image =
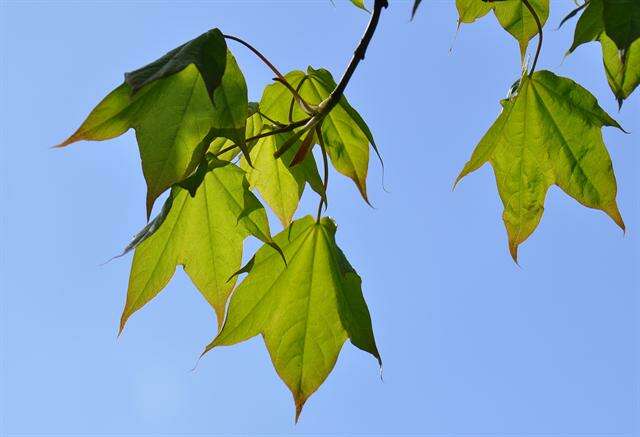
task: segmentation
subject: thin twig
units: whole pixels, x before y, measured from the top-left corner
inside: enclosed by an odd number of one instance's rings
[[[276,129],[253,136],[245,139],[245,143],[248,143],[252,141],[282,133],[288,132],[298,127],[305,125],[311,118],[307,118],[283,126]],[[239,147],[236,143],[222,149],[215,153],[215,156],[219,156],[229,151]]]
[[[271,69],[271,70],[276,76],[275,80],[283,84],[293,95],[299,102],[303,108],[311,110],[310,106],[307,104],[286,79],[282,73],[276,68],[274,64],[269,61],[262,53],[249,43],[238,37],[231,35],[223,34],[224,38],[232,40],[237,42],[241,44],[247,48],[255,54],[265,65]]]
[[[323,182],[323,194],[320,198],[317,215],[317,222],[319,222],[321,217],[322,209],[324,203],[327,195],[327,191],[329,178],[327,153],[324,141],[322,135],[320,126],[316,126],[316,132],[321,150],[322,154],[323,162],[324,175]]]
[[[258,110],[257,112],[260,116],[264,118],[268,121],[275,125],[275,126],[282,127],[286,126],[287,125],[272,119],[265,114]],[[290,123],[292,123],[292,120],[290,120]]]
[[[295,95],[291,100],[288,117],[289,122],[290,124],[293,120],[293,114],[295,99]],[[296,87],[296,93],[299,93],[303,84],[307,80],[308,76],[306,74],[301,80]]]
[[[522,0],[522,2],[533,16],[537,26],[539,39],[531,68],[529,72],[529,77],[534,73],[536,66],[540,53],[543,41],[543,31],[541,22],[537,13],[528,0]]]

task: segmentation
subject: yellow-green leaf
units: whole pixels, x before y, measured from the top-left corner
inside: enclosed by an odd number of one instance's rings
[[[637,87],[640,82],[640,39],[637,39],[625,52],[621,52],[610,38],[604,32],[600,38],[602,47],[604,67],[610,87],[617,99],[619,106],[622,106],[623,101],[630,96]]]
[[[65,146],[79,140],[107,140],[121,135],[130,128],[135,129],[145,179],[147,183],[147,216],[149,216],[156,198],[174,184],[183,180],[193,172],[206,150],[207,145],[204,141],[211,132],[220,135],[228,135],[241,140],[240,130],[244,133],[242,117],[246,118],[246,86],[232,56],[227,54],[226,44],[222,35],[218,30],[212,30],[170,52],[156,61],[127,75],[124,83],[113,91],[97,105],[77,131],[59,146]],[[226,68],[229,55],[230,67]]]
[[[239,343],[257,335],[262,334],[276,371],[292,392],[296,409],[296,421],[305,402],[321,385],[333,368],[344,342],[348,339],[357,347],[370,353],[380,361],[372,330],[370,315],[361,292],[361,279],[347,261],[335,241],[335,223],[326,217],[319,222],[308,216],[296,221],[274,238],[283,250],[287,261],[286,267],[273,251],[263,248],[258,251],[249,274],[233,293],[223,328],[205,352],[214,347]]]
[[[459,16],[458,23],[471,23],[484,16],[492,10],[492,3],[487,2],[480,0],[456,0],[456,6]]]
[[[223,321],[226,302],[236,280],[227,281],[241,266],[243,240],[248,235],[254,235],[268,244],[272,243],[265,210],[248,188],[244,172],[235,165],[213,159],[193,198],[186,189],[175,186],[172,190],[168,201],[169,210],[161,213],[162,221],[144,234],[142,238],[137,238],[125,307],[121,319],[120,330],[123,329],[128,318],[152,299],[167,285],[174,273],[176,266],[181,265],[202,294],[215,310],[219,323]]]
[[[524,58],[529,41],[538,33],[538,27],[534,17],[522,0],[506,0],[504,1],[494,2],[494,12],[498,20],[504,29],[508,31],[512,36],[518,40],[521,56]],[[537,15],[543,27],[549,17],[549,0],[528,0]]]
[[[301,164],[292,167],[289,165],[295,154],[295,147],[290,148],[281,158],[277,159],[273,155],[285,141],[289,138],[291,134],[278,134],[259,139],[252,148],[250,153],[253,161],[253,167],[249,166],[245,159],[241,160],[241,166],[247,173],[247,178],[251,187],[257,190],[285,227],[289,225],[297,208],[307,180],[315,190],[321,183],[313,155],[307,156]]]
[[[502,27],[514,37],[518,41],[520,49],[521,56],[524,57],[530,40],[538,33],[538,27],[533,15],[521,0],[504,0],[491,2],[480,0],[456,0],[456,5],[459,16],[458,23],[471,23],[484,16],[492,9],[495,15]],[[549,0],[529,0],[530,4],[536,13],[542,26],[544,26],[549,16]]]
[[[585,89],[570,79],[559,77],[549,71],[539,71],[532,75],[523,77],[516,95],[504,101],[502,113],[477,146],[471,158],[459,175],[458,180],[488,162],[492,165],[504,208],[503,218],[509,237],[509,248],[513,258],[517,259],[517,248],[535,230],[543,214],[546,192],[551,185],[557,185],[572,197],[587,207],[599,209],[605,212],[624,230],[624,224],[616,202],[617,187],[611,161],[603,140],[601,130],[603,126],[620,127],[598,104],[596,99]]]
[[[371,132],[362,118],[343,96],[338,103],[326,116],[322,122],[321,131],[331,161],[336,170],[354,181],[364,199],[368,202],[366,187],[369,159],[369,144],[379,154]],[[336,86],[334,79],[327,70],[308,67],[307,74],[300,71],[293,71],[284,76],[295,89],[303,82],[299,90],[300,95],[311,105],[318,105],[327,98]],[[277,83],[266,87],[260,105],[261,111],[270,118],[281,123],[288,123],[290,111],[293,121],[303,119],[306,115],[296,103],[291,111],[292,94],[281,84]]]

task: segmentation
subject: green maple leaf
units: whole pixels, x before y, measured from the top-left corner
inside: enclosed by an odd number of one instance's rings
[[[488,14],[492,9],[492,3],[487,2],[480,0],[456,0],[456,6],[458,13],[458,23],[471,23]]]
[[[152,82],[172,75],[181,71],[189,65],[194,64],[205,82],[209,97],[213,100],[214,91],[220,83],[225,67],[227,49],[223,34],[217,29],[213,29],[174,49],[155,61],[139,69],[125,74],[125,82],[130,85],[134,94],[145,86]]]
[[[318,222],[308,216],[295,221],[274,239],[283,250],[288,263],[286,267],[272,252],[264,248],[258,251],[249,274],[233,293],[223,328],[205,351],[217,346],[232,345],[262,334],[276,370],[293,394],[297,420],[305,402],[319,387],[333,368],[344,342],[348,339],[357,347],[370,353],[380,361],[372,330],[370,315],[361,292],[361,280],[335,242],[336,227],[332,220],[324,218]]]
[[[539,71],[532,75],[523,77],[516,95],[502,102],[503,110],[499,117],[482,139],[458,177],[456,183],[467,174],[479,168],[488,161],[493,167],[499,191],[504,207],[503,219],[509,236],[509,250],[516,261],[518,247],[536,228],[543,214],[545,196],[549,187],[554,184],[585,206],[603,210],[624,230],[624,224],[616,203],[617,188],[611,161],[603,140],[601,130],[603,126],[621,127],[598,104],[596,99],[585,89],[569,79],[559,77],[548,71]]]
[[[518,41],[520,49],[521,57],[524,57],[530,40],[538,33],[538,27],[534,17],[521,0],[504,0],[491,2],[487,2],[482,0],[456,0],[456,6],[458,11],[460,23],[470,23],[484,16],[492,9],[495,15],[502,27],[514,37]],[[542,26],[546,23],[549,15],[549,0],[529,0],[529,2],[537,14]]]
[[[178,265],[182,265],[193,282],[215,311],[220,325],[223,319],[226,302],[236,280],[228,280],[240,268],[243,242],[248,235],[253,235],[268,244],[275,246],[271,238],[266,213],[259,201],[249,190],[244,172],[233,164],[210,158],[194,197],[184,188],[177,186],[173,188],[166,203],[158,217],[143,229],[126,249],[125,253],[135,248],[125,307],[121,318],[120,332],[124,327],[129,317],[151,300],[168,284]]]
[[[273,155],[292,134],[278,134],[259,139],[252,148],[250,154],[253,161],[253,169],[243,157],[240,165],[247,173],[247,178],[251,187],[257,189],[264,200],[270,207],[285,227],[289,225],[298,205],[307,181],[316,192],[323,193],[323,186],[313,156],[309,154],[300,165],[290,166],[296,148],[290,148],[279,160]]]
[[[65,146],[80,140],[104,140],[117,137],[131,128],[135,130],[147,187],[147,215],[149,216],[155,199],[174,184],[183,180],[194,171],[206,151],[209,139],[215,136],[229,137],[244,149],[244,125],[247,115],[247,93],[244,79],[231,54],[227,52],[224,39],[217,29],[195,39],[198,43],[188,43],[148,66],[129,74],[126,81],[112,92],[96,106],[76,132],[58,147]],[[196,55],[218,60],[197,61]],[[214,85],[213,98],[209,97],[207,88]],[[207,79],[203,80],[200,68],[207,72]]]
[[[603,2],[603,15],[604,29],[607,34],[620,50],[624,51],[628,50],[632,43],[640,38],[640,2],[637,0],[599,0]]]
[[[567,54],[571,53],[581,45],[593,41],[600,41],[602,48],[603,62],[608,82],[620,108],[625,99],[630,96],[640,83],[640,24],[640,2],[629,3],[623,0],[618,1],[610,0],[590,0],[585,8],[576,25],[573,42]],[[575,14],[574,10],[563,22]],[[611,35],[616,35],[616,42]]]
[[[605,33],[600,36],[603,55],[603,61],[609,85],[611,89],[616,97],[619,106],[622,106],[623,101],[630,96],[640,83],[640,38],[631,44],[624,54],[620,52],[615,44]]]
[[[572,44],[567,53],[568,54],[572,53],[576,48],[585,43],[599,40],[600,36],[604,31],[603,10],[603,0],[590,0],[577,22],[575,30]],[[564,23],[568,18],[565,18],[562,23]]]
[[[368,202],[366,183],[369,160],[369,149],[370,145],[379,156],[378,149],[370,130],[362,118],[343,96],[338,103],[326,116],[322,122],[321,129],[328,156],[336,170],[354,181],[364,199]],[[310,105],[318,105],[329,97],[336,85],[334,79],[327,70],[308,67],[306,75],[303,71],[293,71],[285,75],[286,80],[295,88],[300,85],[299,93]],[[261,110],[268,117],[281,123],[288,123],[291,114],[293,120],[303,119],[306,115],[298,105],[291,106],[291,94],[281,83],[275,83],[265,88],[260,104]]]

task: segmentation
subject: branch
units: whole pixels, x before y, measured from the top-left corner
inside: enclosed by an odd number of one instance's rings
[[[388,0],[375,0],[372,14],[370,20],[361,40],[355,50],[352,58],[337,86],[326,100],[321,103],[319,107],[322,114],[326,115],[339,101],[343,94],[345,89],[357,67],[360,61],[364,60],[368,46],[374,34],[378,24],[382,9],[388,7]]]
[[[538,34],[539,38],[531,69],[530,68],[529,77],[534,73],[541,49],[543,40],[543,31],[541,22],[537,13],[532,6],[528,0],[522,0],[522,2],[533,16],[535,21],[538,28]]]
[[[274,153],[274,157],[278,158],[284,154],[295,142],[298,138],[311,129],[315,128],[323,119],[336,105],[340,101],[345,89],[358,65],[364,59],[369,44],[374,34],[378,24],[382,9],[388,7],[388,0],[375,0],[374,7],[370,20],[361,40],[355,50],[352,58],[337,86],[326,99],[318,105],[318,109],[307,121],[303,128],[293,137],[288,140]]]

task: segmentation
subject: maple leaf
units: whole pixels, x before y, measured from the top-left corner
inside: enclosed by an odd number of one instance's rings
[[[456,0],[456,8],[458,12],[458,23],[471,23],[484,16],[492,10],[492,3],[480,0]]]
[[[223,319],[226,302],[236,280],[228,280],[240,268],[243,240],[249,235],[253,235],[269,245],[275,245],[270,235],[266,212],[256,197],[249,191],[244,172],[233,164],[210,157],[194,196],[191,196],[188,189],[177,186],[173,188],[159,216],[147,225],[125,249],[125,253],[135,248],[125,307],[121,318],[120,332],[124,327],[129,317],[151,300],[167,285],[174,273],[177,265],[182,265],[193,282],[215,311],[220,325]]]
[[[624,224],[616,202],[617,187],[611,161],[603,140],[601,130],[603,126],[621,127],[598,104],[596,99],[585,89],[569,79],[560,77],[548,71],[539,71],[530,76],[523,77],[516,94],[509,99],[502,102],[502,113],[481,140],[455,182],[488,162],[492,165],[504,209],[503,218],[509,237],[509,247],[512,257],[517,261],[517,248],[534,231],[542,217],[546,193],[551,184],[556,184],[569,195],[584,205],[604,211],[624,230]]]
[[[603,55],[603,62],[609,85],[617,100],[619,107],[621,107],[624,100],[630,96],[640,83],[640,39],[633,42],[623,55],[612,40],[604,33],[600,37]]]
[[[480,18],[486,15],[489,11],[493,10],[495,16],[503,28],[513,36],[519,43],[521,57],[524,58],[529,42],[538,32],[538,27],[534,17],[521,0],[506,0],[489,2],[481,0],[456,0],[456,5],[459,16],[458,23],[471,23]],[[549,13],[549,0],[529,0],[529,2],[537,14],[542,26],[546,23]]]
[[[381,363],[375,342],[369,312],[361,292],[361,280],[335,242],[336,226],[331,219],[323,218],[317,223],[310,215],[294,222],[273,239],[282,248],[287,262],[287,267],[270,250],[263,248],[258,251],[247,276],[232,295],[226,319],[222,329],[210,345],[205,349],[205,353],[216,346],[232,345],[262,334],[276,371],[292,392],[295,403],[297,420],[306,401],[319,387],[333,368],[344,342],[348,339],[357,347],[370,353]]]
[[[204,81],[210,97],[213,101],[213,95],[222,78],[222,73],[225,69],[225,57],[227,50],[223,35],[218,29],[213,29],[174,49],[155,61],[141,68],[125,74],[125,82],[130,85],[133,93],[137,92],[149,83],[172,75],[181,71],[189,65],[195,65]]]
[[[124,83],[115,89],[96,106],[75,133],[57,147],[62,147],[81,140],[104,140],[117,137],[131,128],[135,130],[147,187],[147,216],[149,216],[156,198],[174,184],[183,180],[194,171],[207,149],[208,139],[217,136],[228,137],[244,149],[244,133],[247,114],[247,91],[243,76],[231,54],[227,52],[225,40],[218,29],[208,32],[141,69],[128,74]],[[207,72],[204,80],[201,72]],[[213,92],[210,99],[208,90]]]
[[[587,4],[576,25],[572,44],[567,53],[568,55],[581,45],[593,41],[597,41],[601,43],[605,71],[609,85],[617,100],[620,108],[624,100],[630,96],[640,83],[640,2],[629,2],[625,0],[590,0]],[[570,13],[563,21],[574,15],[579,8]]]
[[[296,151],[292,147],[279,159],[275,158],[274,154],[287,139],[291,137],[291,134],[278,134],[259,139],[252,148],[250,154],[253,160],[253,167],[243,158],[240,165],[247,173],[247,178],[251,188],[256,188],[264,200],[270,207],[285,227],[289,225],[298,205],[307,181],[316,192],[323,193],[323,187],[313,155],[308,155],[299,165],[289,166]]]
[[[348,102],[343,95],[339,102],[325,117],[321,125],[321,130],[328,156],[336,170],[354,181],[364,199],[368,202],[366,183],[369,160],[369,149],[370,145],[380,157],[379,152],[370,130],[360,115]],[[306,102],[315,106],[326,100],[336,86],[335,80],[327,70],[308,67],[306,75],[303,71],[293,71],[285,75],[285,79],[295,88],[299,87],[299,93]],[[303,119],[306,115],[298,105],[291,105],[291,95],[284,85],[276,83],[266,87],[260,103],[261,111],[268,117],[281,123],[288,123],[289,119],[298,120]]]

